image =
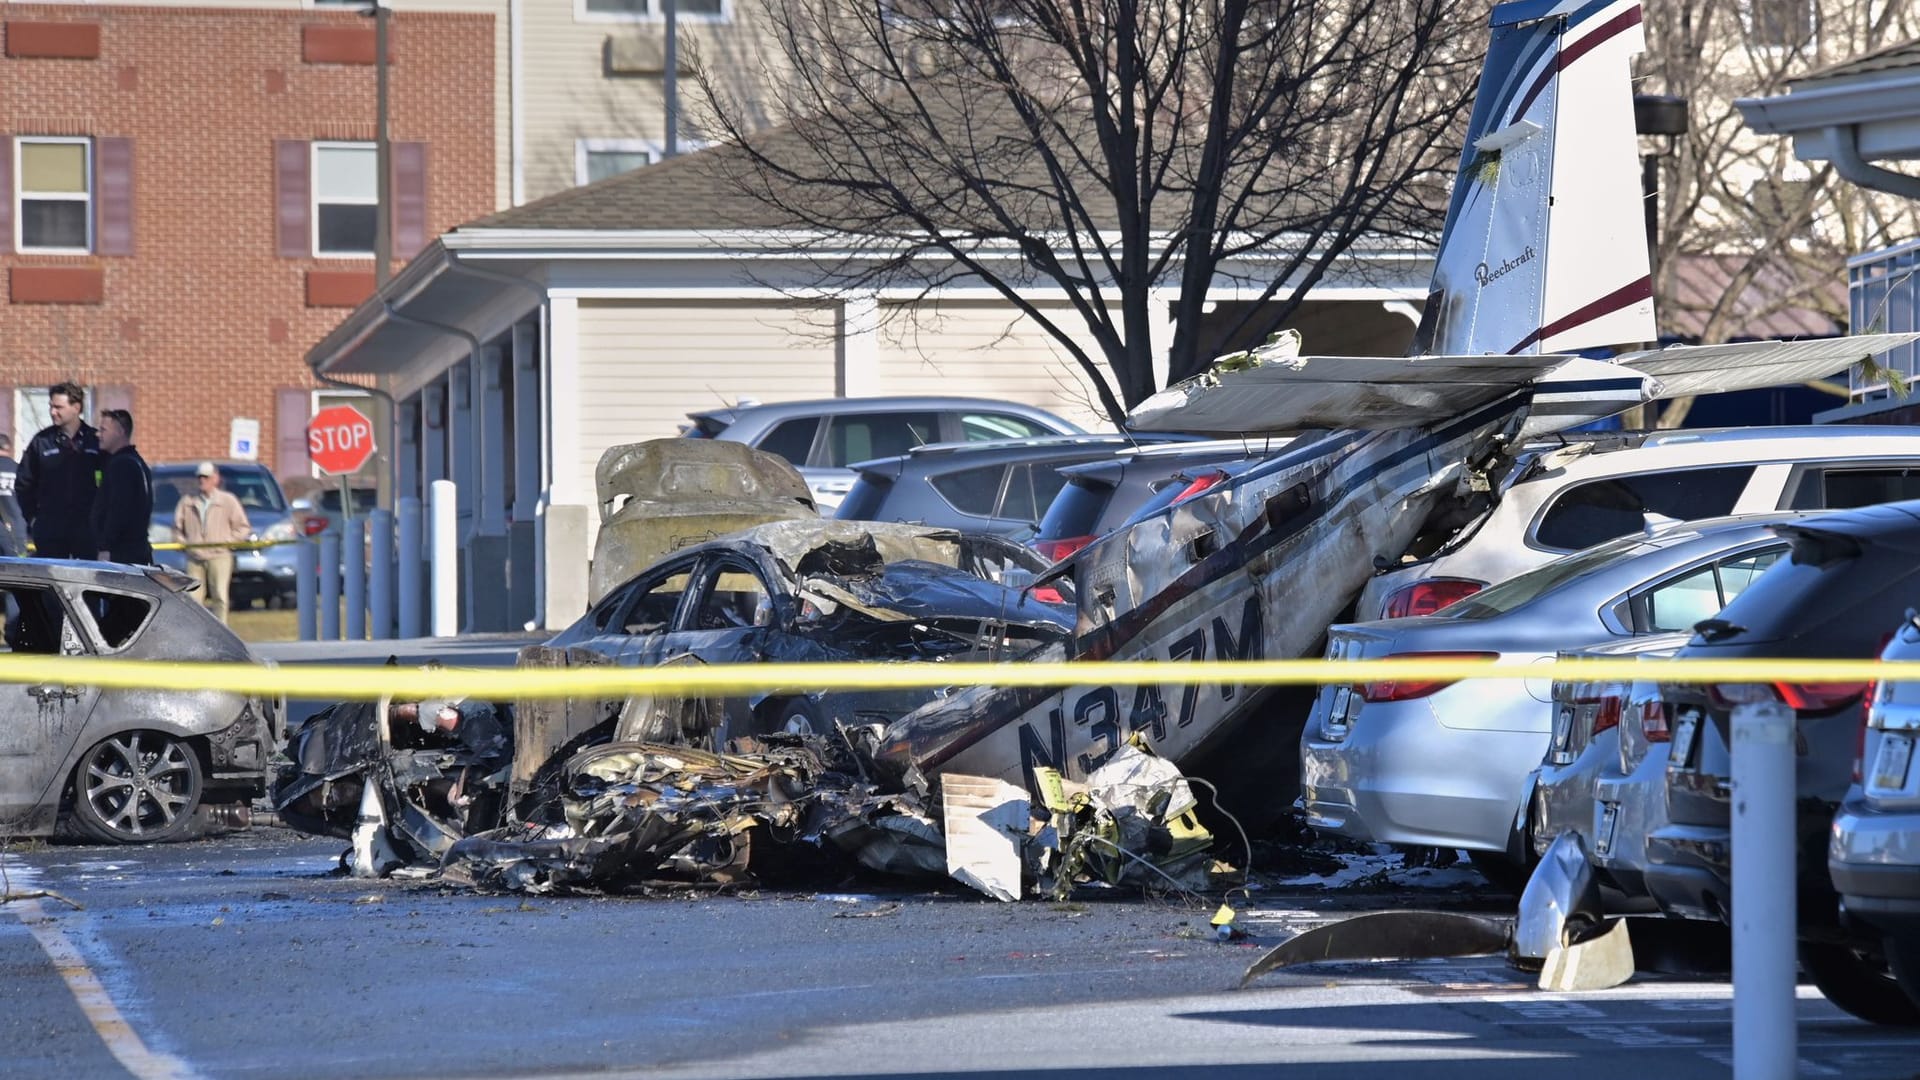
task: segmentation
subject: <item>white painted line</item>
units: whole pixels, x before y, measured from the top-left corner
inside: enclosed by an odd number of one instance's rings
[[[130,1026],[83,956],[35,898],[8,903],[48,956],[104,1045],[128,1072],[140,1080],[198,1080],[198,1075],[188,1064],[175,1056],[150,1050]]]

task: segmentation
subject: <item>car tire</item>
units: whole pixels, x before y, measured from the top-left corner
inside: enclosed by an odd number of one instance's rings
[[[1892,975],[1901,988],[1916,1005],[1920,1005],[1920,936],[1910,936],[1899,938],[1889,936],[1886,941],[1886,950]]]
[[[156,842],[176,838],[191,829],[204,792],[204,780],[198,753],[188,743],[169,735],[149,730],[129,730],[109,736],[85,751],[73,775],[73,818],[83,834],[98,841],[122,844]]]
[[[834,727],[816,703],[804,698],[782,700],[770,714],[772,720],[771,731],[779,733],[827,735],[834,731]]]
[[[1810,980],[1831,1003],[1855,1017],[1878,1025],[1906,1027],[1920,1026],[1920,1005],[1905,993],[1885,965],[1843,944],[1801,942],[1799,949],[1800,966]]]

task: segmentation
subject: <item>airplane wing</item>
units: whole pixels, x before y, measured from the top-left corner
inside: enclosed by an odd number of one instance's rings
[[[1757,341],[1704,346],[1681,346],[1621,354],[1611,362],[1654,377],[1659,383],[1658,399],[1756,388],[1823,379],[1870,356],[1920,340],[1920,333],[1889,333],[1794,341]]]
[[[1129,413],[1134,429],[1232,435],[1323,429],[1389,430],[1430,424],[1471,410],[1523,387],[1535,388],[1531,414],[1522,435],[1533,436],[1608,417],[1644,401],[1802,382],[1826,377],[1849,364],[1920,339],[1920,333],[1882,334],[1791,342],[1769,341],[1638,351],[1604,361],[1563,354],[1471,355],[1403,357],[1297,356],[1298,338],[1289,331],[1260,348],[1219,360],[1211,370],[1153,395]]]

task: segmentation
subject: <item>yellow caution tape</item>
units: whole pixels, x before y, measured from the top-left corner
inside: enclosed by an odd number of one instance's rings
[[[153,551],[165,551],[212,548],[224,548],[237,551],[246,550],[255,550],[298,543],[296,539],[281,540],[240,541],[228,542],[165,542],[150,544]]]
[[[188,663],[0,654],[0,682],[182,690],[209,690],[327,700],[474,698],[500,700],[622,697],[650,693],[744,696],[780,689],[895,690],[960,688],[974,686],[1057,688],[1098,685],[1223,686],[1344,685],[1393,680],[1532,679],[1658,680],[1669,683],[1862,683],[1879,680],[1920,680],[1920,661],[1747,659],[1743,660],[1606,658],[1507,663],[1482,661],[1401,659],[1336,661],[1317,659],[1197,662],[1099,661],[1048,663],[772,663],[636,668],[597,665],[574,667],[420,668],[365,665],[300,665],[271,667],[240,663]]]

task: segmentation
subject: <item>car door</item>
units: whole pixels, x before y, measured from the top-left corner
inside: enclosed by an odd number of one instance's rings
[[[86,730],[99,696],[98,688],[43,679],[23,684],[0,684],[0,821],[21,821],[56,792],[65,763],[71,758]],[[55,657],[79,657],[93,654],[70,598],[48,582],[0,576],[0,598],[4,598],[6,613],[5,633],[0,645],[7,652]]]
[[[698,570],[681,614],[682,626],[671,635],[666,661],[689,656],[709,665],[752,663],[767,658],[767,645],[777,623],[774,594],[765,574],[750,558],[732,553],[717,553],[706,559]],[[744,698],[729,698],[724,701],[730,731],[735,734],[752,730],[751,704]]]
[[[614,612],[608,631],[607,653],[623,666],[655,666],[676,652],[683,609],[701,559],[698,554],[672,559],[644,573],[622,588],[626,594],[623,604]]]

